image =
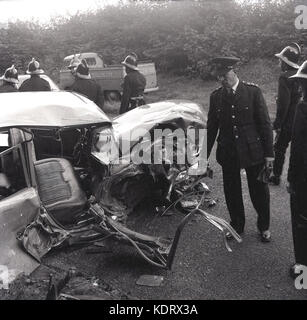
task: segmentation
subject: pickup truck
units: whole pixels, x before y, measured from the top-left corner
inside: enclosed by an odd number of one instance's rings
[[[123,80],[126,74],[124,66],[120,64],[112,65],[105,65],[101,56],[96,53],[89,52],[87,53],[76,54],[80,60],[85,59],[89,67],[92,78],[96,80],[101,86],[104,92],[105,98],[109,100],[120,99],[122,92],[122,86]],[[158,90],[156,72],[155,65],[153,62],[141,61],[138,65],[139,70],[146,78],[146,84],[145,93]],[[69,66],[70,62],[74,55],[69,55],[64,58],[64,64],[60,71],[60,89],[67,89],[72,84],[74,79],[70,71],[67,67]]]

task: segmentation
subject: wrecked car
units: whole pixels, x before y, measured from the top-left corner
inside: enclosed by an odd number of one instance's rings
[[[130,111],[112,120],[91,101],[76,93],[60,91],[58,92],[30,92],[4,93],[0,95],[2,114],[0,121],[0,228],[1,237],[0,250],[0,265],[5,266],[17,274],[22,271],[28,273],[36,268],[44,255],[52,249],[60,246],[87,243],[112,237],[119,241],[133,246],[142,257],[152,265],[170,269],[172,264],[182,228],[195,212],[202,214],[206,220],[213,224],[224,233],[231,231],[239,242],[239,237],[231,227],[223,220],[207,213],[201,207],[206,197],[206,189],[203,180],[207,173],[206,160],[201,154],[204,140],[194,132],[205,132],[206,119],[200,106],[189,101],[164,101],[143,106]],[[169,208],[184,199],[186,206],[181,208],[186,213],[172,240],[154,236],[141,234],[127,228],[125,222],[135,206],[146,198],[155,199],[159,205]],[[200,195],[200,201],[195,204],[185,195]],[[168,137],[171,142],[171,148],[165,146]]]

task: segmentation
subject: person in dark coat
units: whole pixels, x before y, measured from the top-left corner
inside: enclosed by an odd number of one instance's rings
[[[128,55],[122,63],[125,67],[126,75],[124,79],[123,87],[123,91],[119,113],[122,114],[137,107],[145,104],[144,94],[144,90],[146,86],[146,79],[144,75],[140,73],[137,67],[137,57],[135,53],[131,53],[133,54]]]
[[[296,107],[301,97],[298,80],[295,78],[291,78],[297,71],[299,67],[298,63],[300,56],[301,48],[295,43],[290,46],[285,47],[280,53],[275,55],[279,59],[282,72],[279,78],[278,83],[277,109],[276,118],[273,124],[273,128],[276,133],[276,137],[274,145],[275,156],[273,168],[273,174],[270,178],[270,182],[276,185],[279,185],[285,159],[285,154],[291,140],[292,126]]]
[[[91,79],[91,76],[89,72],[89,69],[85,60],[84,59],[75,67],[77,60],[74,58],[70,65],[71,72],[75,78],[75,80],[69,90],[79,93],[85,96],[92,101],[103,110],[104,102],[104,95],[103,91],[100,86],[95,80]]]
[[[6,69],[6,70],[4,74],[1,78],[3,80],[3,84],[0,88],[0,93],[9,92],[14,92],[18,91],[17,87],[18,81],[18,73],[13,64],[10,68]]]
[[[272,237],[269,230],[270,222],[270,197],[268,184],[259,178],[261,172],[271,167],[273,162],[273,134],[266,104],[261,91],[259,87],[253,84],[240,81],[232,67],[240,60],[234,57],[220,57],[212,60],[217,78],[222,85],[211,94],[207,126],[207,156],[209,157],[217,135],[217,143],[216,160],[222,166],[224,190],[225,197],[231,220],[230,225],[240,234],[244,232],[245,218],[240,173],[241,169],[245,169],[247,177],[250,196],[254,207],[258,215],[257,226],[260,233],[260,237],[263,242],[269,242]],[[231,239],[232,235],[228,233],[226,238]]]
[[[40,74],[44,74],[44,70],[40,68],[40,63],[33,58],[32,58],[31,62],[28,64],[28,68],[26,72],[26,73],[31,75],[31,77],[23,82],[18,90],[22,92],[31,91],[51,91],[51,88],[49,82],[44,79],[40,78]]]
[[[291,218],[295,260],[295,264],[290,270],[292,276],[295,277],[300,273],[300,267],[303,266],[307,267],[307,61],[305,61],[297,72],[292,78],[300,81],[303,93],[303,100],[297,105],[293,125],[292,138],[289,163],[288,178],[289,185],[288,190],[290,193]]]

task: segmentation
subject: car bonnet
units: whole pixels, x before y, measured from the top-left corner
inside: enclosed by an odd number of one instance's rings
[[[58,92],[26,92],[0,93],[1,116],[0,121],[0,128],[39,128],[46,127],[50,128],[73,127],[80,127],[92,125],[111,125],[111,121],[105,113],[94,103],[85,97],[76,93],[62,91]]]

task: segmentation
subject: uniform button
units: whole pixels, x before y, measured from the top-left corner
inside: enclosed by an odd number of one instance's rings
[[[239,138],[237,134],[235,137],[237,140]]]
[[[234,107],[236,106],[232,105],[232,109],[234,109]]]
[[[235,129],[237,129],[237,126],[232,127]]]
[[[235,117],[233,114],[232,116],[233,120]]]

